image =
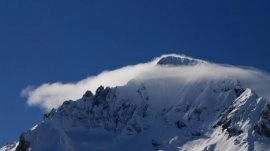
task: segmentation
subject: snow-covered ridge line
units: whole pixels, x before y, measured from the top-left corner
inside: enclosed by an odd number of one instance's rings
[[[43,121],[21,135],[17,151],[29,149],[36,150],[84,150],[103,151],[110,150],[115,151],[128,150],[132,151],[143,150],[164,150],[169,151],[196,150],[210,151],[217,150],[237,151],[264,150],[270,147],[270,106],[260,93],[260,89],[270,92],[270,88],[267,82],[270,77],[257,71],[230,66],[220,65],[201,60],[179,55],[172,54],[158,58],[148,63],[125,67],[101,74],[91,79],[84,80],[72,85],[47,84],[45,90],[42,86],[29,92],[30,97],[41,99],[41,103],[49,103],[63,94],[67,97],[71,94],[79,92],[76,88],[84,89],[84,95],[79,99],[68,98],[63,100],[53,109],[44,115]],[[97,79],[105,82],[104,86],[91,87]],[[72,88],[69,93],[57,92],[62,86]],[[111,85],[110,81],[105,80],[109,77],[117,81]],[[44,100],[41,95],[50,96],[48,100]],[[119,78],[123,81],[117,82]],[[59,86],[55,90],[55,85]]]
[[[54,109],[49,113],[44,115],[44,121],[27,132],[21,135],[18,149],[23,148],[30,148],[34,150],[95,150],[104,151],[109,149],[113,151],[126,150],[128,149],[132,151],[139,150],[180,150],[223,150],[227,151],[236,150],[240,151],[257,150],[254,148],[261,148],[270,147],[269,138],[263,138],[268,135],[270,123],[265,123],[269,117],[268,110],[268,105],[265,100],[258,96],[250,89],[242,88],[238,80],[226,79],[220,80],[214,79],[204,79],[185,85],[185,83],[161,79],[156,79],[141,81],[135,81],[121,87],[109,88],[99,87],[96,91],[95,96],[92,92],[87,91],[82,98],[76,101],[65,101],[59,109]],[[137,144],[133,148],[129,148],[133,143]],[[265,145],[260,145],[263,141]],[[55,139],[50,138],[53,135]]]

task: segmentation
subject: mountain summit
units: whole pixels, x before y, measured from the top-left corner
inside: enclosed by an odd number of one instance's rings
[[[202,60],[191,58],[192,57],[188,57],[184,55],[179,55],[171,54],[169,55],[165,55],[159,58],[159,61],[156,63],[159,65],[171,65],[175,66],[186,65],[194,65],[202,63],[206,63],[207,62]]]
[[[82,151],[86,150],[97,151],[135,151],[139,150],[152,151],[158,150],[171,151],[236,151],[269,150],[270,144],[270,105],[264,97],[260,96],[261,92],[253,84],[249,84],[252,80],[256,82],[256,77],[260,75],[255,71],[246,70],[230,66],[224,66],[193,58],[176,55],[165,55],[153,61],[157,64],[153,65],[143,66],[144,70],[140,69],[140,73],[133,77],[125,84],[121,86],[109,87],[99,86],[94,93],[86,89],[83,96],[77,100],[67,100],[60,106],[52,110],[44,115],[43,121],[21,135],[18,142],[3,147],[2,150],[11,150],[22,151],[29,150],[38,151],[57,150]],[[258,84],[263,88],[268,88],[263,86],[259,80]],[[256,72],[255,77],[252,77],[254,72]]]

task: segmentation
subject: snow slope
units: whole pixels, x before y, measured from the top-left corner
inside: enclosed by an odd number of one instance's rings
[[[15,151],[19,143],[20,142],[16,142],[12,143],[8,143],[4,146],[0,148],[0,151]]]
[[[28,131],[21,134],[17,150],[23,150],[30,149],[34,151],[61,150],[68,150],[115,151],[124,150],[135,151],[139,150],[148,151],[155,150],[178,151],[235,151],[270,150],[270,106],[265,98],[259,96],[250,88],[246,87],[245,81],[242,81],[233,76],[216,73],[219,76],[212,76],[213,73],[196,74],[200,69],[215,65],[209,62],[184,56],[170,55],[166,55],[159,59],[155,67],[139,74],[130,80],[125,86],[107,87],[100,86],[94,94],[90,91],[86,91],[81,99],[74,101],[65,101],[58,109],[53,109],[48,113],[44,115],[43,121]],[[187,72],[194,72],[192,77],[187,76]]]

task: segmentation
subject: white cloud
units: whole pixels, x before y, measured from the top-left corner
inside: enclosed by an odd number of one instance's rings
[[[159,58],[147,63],[128,66],[118,69],[111,71],[105,71],[96,76],[92,76],[77,82],[73,83],[62,83],[58,82],[54,83],[46,83],[39,86],[35,88],[33,87],[29,87],[25,88],[22,92],[22,96],[27,97],[27,101],[30,106],[39,106],[45,109],[45,110],[49,110],[54,107],[61,105],[63,101],[68,100],[75,100],[79,98],[83,95],[86,90],[90,90],[95,93],[95,89],[101,85],[106,86],[112,87],[117,86],[122,86],[132,79],[143,79],[160,78],[179,77],[183,80],[195,80],[199,78],[209,78],[214,79],[231,78],[239,80],[244,87],[252,88],[256,92],[260,95],[264,97],[270,97],[270,75],[262,71],[255,69],[237,67],[233,66],[213,64],[202,64],[194,66],[168,67],[164,67],[156,66],[157,61],[161,58]],[[178,55],[173,54],[174,56]]]
[[[39,106],[45,109],[45,110],[49,110],[62,104],[66,100],[75,100],[79,98],[83,95],[86,90],[91,90],[93,93],[100,85],[112,87],[125,85],[128,81],[136,76],[141,73],[144,72],[153,66],[154,61],[147,63],[143,64],[139,64],[125,67],[111,71],[105,71],[96,76],[91,76],[87,78],[77,82],[73,83],[62,83],[58,82],[54,83],[46,83],[39,86],[35,88],[36,87],[29,86],[24,89],[21,94],[22,96],[27,97],[27,101],[28,105],[33,106]]]

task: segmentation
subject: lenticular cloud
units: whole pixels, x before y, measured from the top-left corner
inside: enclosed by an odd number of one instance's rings
[[[22,96],[26,97],[28,105],[33,106],[38,106],[48,111],[49,110],[57,107],[62,104],[66,100],[75,100],[80,98],[86,90],[91,90],[93,93],[100,85],[112,87],[126,85],[131,80],[135,81],[139,79],[141,81],[156,78],[164,79],[171,78],[178,80],[189,82],[191,84],[189,81],[203,80],[206,78],[216,80],[221,80],[225,78],[234,79],[240,81],[241,85],[246,88],[250,88],[262,97],[269,98],[270,94],[270,75],[267,73],[256,69],[216,64],[196,59],[195,59],[201,63],[196,64],[193,59],[193,65],[178,65],[172,64],[158,65],[157,62],[166,57],[170,56],[174,58],[194,59],[182,55],[171,54],[169,55],[164,55],[151,61],[151,62],[128,66],[110,71],[105,71],[95,76],[91,76],[74,83],[62,83],[58,82],[52,83],[44,83],[37,87],[33,87],[29,86],[22,90]]]

